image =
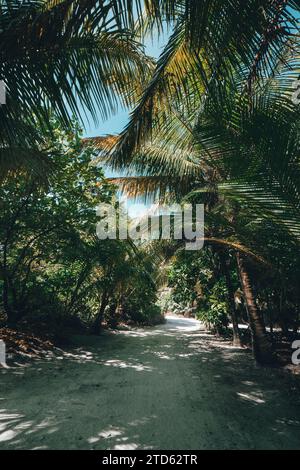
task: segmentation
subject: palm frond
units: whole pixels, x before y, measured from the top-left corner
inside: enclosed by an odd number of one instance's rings
[[[61,0],[63,1],[34,1],[25,3],[20,0],[7,2],[3,0],[0,4],[1,11],[0,24],[0,76],[6,82],[7,96],[7,104],[1,108],[1,127],[0,138],[7,146],[14,142],[19,127],[15,128],[13,124],[21,115],[33,130],[37,119],[40,126],[47,126],[47,115],[50,107],[63,124],[69,125],[73,113],[82,119],[88,112],[96,123],[100,115],[103,119],[110,113],[114,113],[122,102],[124,106],[132,105],[139,95],[153,64],[145,55],[142,46],[136,42],[131,32],[126,27],[133,22],[133,2],[116,2]]]
[[[238,1],[228,0],[217,1],[209,0],[188,0],[184,2],[174,1],[177,21],[170,39],[159,59],[156,70],[131,118],[115,148],[112,156],[115,166],[124,166],[131,161],[132,154],[151,137],[153,131],[159,124],[157,109],[167,115],[170,111],[170,104],[178,100],[187,103],[188,98],[205,92],[212,94],[212,90],[223,93],[223,87],[219,85],[234,80],[234,73],[238,70],[243,74],[244,86],[250,93],[259,78],[272,76],[279,62],[283,60],[287,45],[291,48],[295,31],[297,30],[297,22],[296,18],[300,5],[298,1],[276,0],[272,2],[265,0]],[[164,1],[161,5],[168,6],[171,1]]]
[[[138,199],[142,199],[146,201],[155,201],[157,200],[164,201],[168,200],[173,201],[180,201],[183,195],[191,190],[191,179],[188,177],[164,176],[166,175],[154,176],[149,175],[147,176],[126,176],[113,178],[109,178],[108,181],[113,184],[117,185],[120,192],[131,198]]]
[[[251,209],[252,214],[256,215],[257,219],[264,219],[271,220],[276,224],[286,229],[292,238],[300,240],[300,227],[299,208],[287,200],[279,186],[277,186],[278,191],[277,195],[274,183],[268,191],[266,186],[262,184],[263,182],[256,181],[250,182],[236,182],[232,181],[224,184],[219,185],[219,190],[227,199],[231,199]]]
[[[42,182],[46,182],[51,176],[55,169],[54,165],[50,161],[48,152],[40,150],[36,148],[27,148],[23,146],[17,147],[0,148],[0,181],[1,181],[10,174],[13,174],[20,171],[28,174],[32,174],[34,177]]]
[[[190,93],[189,88],[193,85],[193,89],[196,94],[201,94],[200,83],[198,79],[198,70],[201,64],[197,56],[191,53],[185,40],[185,25],[179,21],[164,51],[159,59],[152,78],[146,88],[137,106],[131,115],[130,121],[124,130],[112,152],[111,159],[115,168],[125,167],[131,160],[132,154],[144,143],[152,136],[153,129],[159,129],[161,121],[164,121],[166,116],[174,110],[174,104],[181,106],[186,97],[190,97]]]

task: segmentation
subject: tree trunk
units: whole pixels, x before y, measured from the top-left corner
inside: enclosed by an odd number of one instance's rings
[[[9,302],[9,296],[8,291],[9,293],[9,288],[8,281],[6,277],[4,277],[3,290],[3,306],[7,319],[8,324],[10,324],[12,321],[12,313]]]
[[[3,304],[3,308],[7,318],[7,325],[10,326],[15,326],[17,322],[20,318],[19,313],[21,313],[16,310],[16,295],[15,291],[11,285],[9,277],[5,274],[4,273],[3,286],[3,293],[2,298]],[[12,297],[12,301],[10,301],[10,297]]]
[[[117,317],[117,302],[114,300],[113,300],[110,306],[108,313],[108,319],[109,327],[113,329],[115,329],[116,328],[118,324]]]
[[[234,294],[234,290],[232,285],[230,273],[226,258],[224,252],[219,252],[219,254],[222,270],[224,274],[228,295],[228,300],[229,308],[233,326],[233,345],[237,347],[241,347],[241,339],[239,330],[238,325],[237,314],[235,304]]]
[[[237,251],[237,261],[240,278],[245,300],[252,336],[253,355],[257,363],[262,364],[269,364],[274,362],[274,356],[272,352],[272,347],[267,336],[263,319],[256,305],[251,283],[245,261],[242,255]]]
[[[107,291],[104,291],[102,297],[100,306],[97,314],[92,327],[92,332],[97,335],[99,335],[101,331],[102,327],[102,323],[106,306],[108,305],[109,295]]]

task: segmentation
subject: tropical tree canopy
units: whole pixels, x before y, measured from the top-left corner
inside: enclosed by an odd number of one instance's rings
[[[84,2],[65,0],[60,1],[42,0],[25,2],[17,1],[0,1],[0,36],[1,54],[0,77],[6,84],[6,105],[0,107],[0,119],[1,165],[2,171],[24,164],[38,171],[47,160],[47,154],[44,140],[35,128],[42,127],[49,132],[49,117],[53,112],[65,127],[70,125],[72,116],[76,115],[81,121],[86,115],[96,121],[116,111],[121,106],[132,105],[137,98],[140,89],[152,67],[152,61],[143,54],[143,47],[138,43],[129,27],[133,20],[129,9],[126,14],[120,2],[104,2],[98,1]]]
[[[158,290],[164,283],[172,290],[174,303],[193,303],[194,312],[220,335],[227,332],[229,318],[233,324],[233,343],[240,343],[239,321],[249,322],[254,355],[259,362],[273,362],[273,353],[264,323],[284,319],[282,325],[297,327],[299,298],[295,280],[300,235],[299,210],[299,104],[293,98],[299,71],[299,2],[295,0],[214,1],[210,0],[158,0],[42,1],[1,1],[0,34],[1,54],[0,77],[6,84],[6,104],[0,107],[0,139],[3,212],[7,221],[2,224],[2,272],[4,316],[8,322],[20,322],[30,310],[38,312],[41,306],[32,299],[43,297],[54,300],[54,310],[77,317],[98,334],[104,322],[111,326],[123,321],[145,322],[159,317]],[[184,257],[181,242],[145,244],[129,240],[98,240],[95,235],[96,200],[109,202],[119,211],[118,190],[131,196],[173,203],[203,203],[205,211],[204,253]],[[120,107],[131,108],[129,122],[121,134],[82,139],[79,128],[89,118],[96,122],[117,112]],[[145,42],[160,34],[168,40],[157,62],[145,54]],[[105,178],[101,166],[122,172],[118,178]],[[238,311],[235,299],[238,290],[243,310]],[[61,282],[69,286],[65,294],[60,290]],[[270,273],[272,281],[266,282],[265,272]],[[54,229],[47,221],[51,212]],[[280,315],[273,314],[279,304]],[[203,272],[210,277],[206,283]]]

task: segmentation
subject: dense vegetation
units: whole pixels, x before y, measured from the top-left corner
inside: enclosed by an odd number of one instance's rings
[[[158,316],[155,307],[155,288],[151,277],[154,273],[153,263],[146,256],[142,257],[136,248],[127,241],[111,240],[102,243],[96,236],[96,207],[100,202],[113,203],[115,188],[105,180],[102,170],[93,164],[93,150],[82,146],[77,125],[69,134],[64,133],[54,121],[52,130],[54,137],[49,136],[49,161],[56,170],[49,182],[43,184],[30,174],[19,173],[2,181],[1,190],[1,234],[2,246],[1,255],[3,302],[4,315],[10,326],[27,321],[58,333],[64,326],[93,326],[94,332],[98,332],[107,306],[106,320],[113,325],[120,321],[144,322]],[[143,292],[143,302],[138,302],[136,296]]]
[[[1,0],[0,37],[2,59],[0,70],[7,87],[7,104],[0,107],[1,219],[0,228],[1,248],[2,322],[19,326],[25,321],[58,329],[67,324],[82,324],[98,333],[104,318],[110,326],[116,326],[120,321],[150,323],[161,318],[156,295],[164,280],[172,290],[165,309],[189,309],[218,334],[226,334],[229,322],[233,324],[233,341],[238,346],[241,341],[238,323],[250,324],[254,356],[259,363],[274,362],[275,352],[264,326],[280,326],[285,335],[296,334],[300,323],[299,260],[300,225],[299,106],[293,96],[299,69],[298,19],[300,4],[297,0],[206,1],[192,0],[117,0],[82,2],[72,0],[23,2]],[[202,203],[205,208],[205,248],[190,254],[175,242],[144,246],[129,240],[98,240],[95,232],[97,203],[108,202],[118,205],[114,183],[131,196],[143,196],[151,200]],[[116,111],[119,105],[134,107],[129,122],[121,135],[82,141],[78,123],[86,112],[95,120]],[[168,42],[156,64],[144,52],[142,45],[148,35],[169,31]],[[100,166],[104,157],[105,163],[127,175],[114,181],[107,181]]]

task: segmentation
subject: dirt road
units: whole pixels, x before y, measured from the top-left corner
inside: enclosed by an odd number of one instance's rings
[[[295,387],[295,379],[278,370],[259,368],[254,365],[250,353],[232,348],[228,343],[216,339],[200,328],[200,324],[194,320],[173,317],[169,317],[166,324],[155,328],[106,334],[100,337],[75,338],[74,348],[58,357],[33,362],[25,367],[16,367],[0,371],[0,449],[188,449],[285,449],[300,448],[300,398]]]

